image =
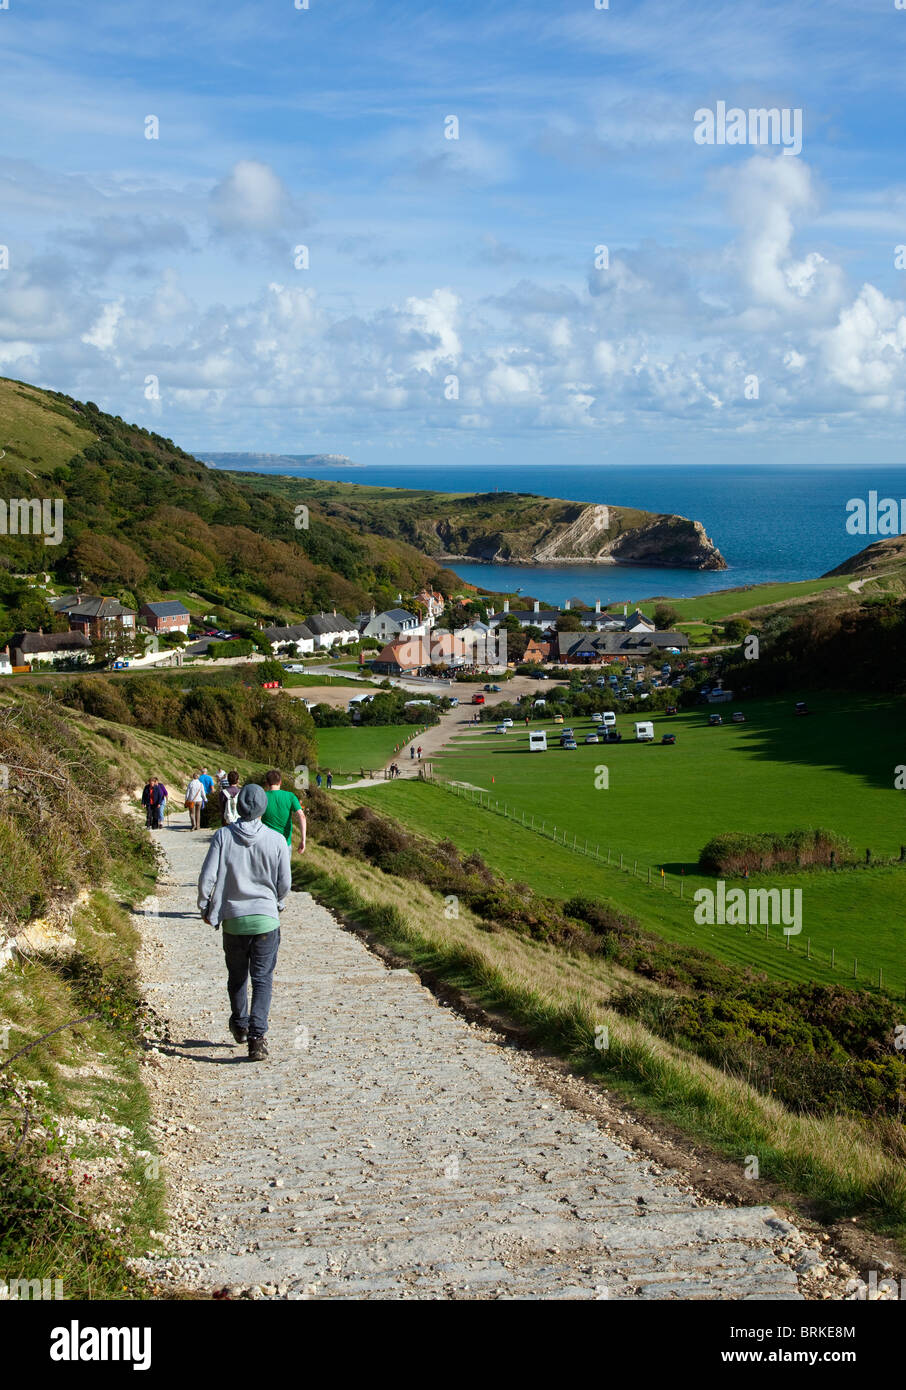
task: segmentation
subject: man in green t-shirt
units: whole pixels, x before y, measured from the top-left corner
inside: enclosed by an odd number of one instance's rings
[[[272,769],[265,775],[265,789],[268,806],[261,819],[263,824],[284,836],[288,845],[292,848],[292,827],[294,819],[300,833],[299,853],[305,852],[307,830],[306,819],[299,800],[293,793],[282,789],[282,776],[279,770]]]

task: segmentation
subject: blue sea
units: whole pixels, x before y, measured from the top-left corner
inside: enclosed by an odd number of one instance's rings
[[[847,500],[877,494],[906,500],[906,467],[690,466],[649,467],[512,465],[491,470],[486,466],[361,466],[299,470],[301,475],[378,486],[418,488],[455,492],[499,490],[634,507],[685,516],[702,522],[730,568],[725,571],[694,571],[656,568],[601,566],[531,567],[457,563],[452,566],[462,578],[481,587],[504,591],[517,590],[554,604],[576,596],[588,602],[630,602],[653,596],[686,597],[725,588],[819,577],[879,537],[850,536],[845,529]]]

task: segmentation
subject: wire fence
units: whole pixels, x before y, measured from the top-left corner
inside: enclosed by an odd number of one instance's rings
[[[481,789],[466,786],[438,776],[426,767],[420,774],[421,778],[481,809],[498,815],[582,857],[591,859],[602,866],[620,871],[650,887],[656,892],[667,893],[680,900],[688,899],[692,908],[695,889],[687,884],[684,873],[670,873],[664,867],[645,864],[621,851],[617,851],[571,832],[542,817],[511,806]],[[802,940],[775,924],[773,937],[770,924],[750,924],[733,924],[743,935],[777,943],[779,948],[840,973],[840,981],[849,980],[892,993],[892,985],[884,983],[884,967],[854,956],[850,958],[838,953],[836,947],[825,949],[813,946],[810,936]],[[902,987],[906,999],[906,981]]]

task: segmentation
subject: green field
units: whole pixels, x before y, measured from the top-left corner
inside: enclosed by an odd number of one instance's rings
[[[903,871],[896,867],[851,872],[784,875],[782,885],[803,888],[803,934],[784,939],[778,927],[771,927],[766,939],[761,929],[726,926],[702,926],[694,923],[692,895],[696,888],[714,882],[694,875],[684,878],[684,898],[678,896],[676,879],[667,879],[669,891],[662,891],[656,875],[650,888],[643,878],[618,868],[618,856],[610,867],[453,794],[442,787],[415,781],[400,781],[368,789],[356,789],[344,794],[344,804],[369,804],[400,820],[413,830],[437,839],[450,838],[464,851],[478,851],[490,865],[514,882],[524,882],[540,894],[567,899],[579,893],[600,897],[635,915],[646,928],[672,940],[705,949],[736,965],[753,967],[776,979],[853,983],[853,961],[858,960],[858,983],[870,986],[882,967],[884,989],[901,994],[906,988],[906,961],[903,950]],[[749,881],[753,887],[761,883],[757,876]],[[830,967],[832,949],[837,963]]]
[[[640,601],[636,607],[650,617],[658,603],[664,603],[676,611],[684,621],[714,622],[767,605],[803,598],[831,589],[844,588],[852,576],[845,575],[783,584],[767,584],[741,589],[721,591],[695,598],[657,598]],[[622,605],[616,605],[612,611],[622,611]]]
[[[361,769],[378,771],[393,756],[395,748],[401,749],[400,756],[409,756],[407,744],[415,734],[416,726],[361,726],[318,729],[316,733],[319,765],[323,771],[329,769],[335,773],[354,773],[357,778]]]
[[[898,866],[752,877],[749,885],[802,888],[803,932],[786,943],[772,927],[765,942],[753,928],[700,926],[693,921],[692,893],[714,881],[697,873],[698,852],[711,836],[723,830],[763,831],[822,826],[847,835],[860,855],[868,847],[878,859],[897,856],[906,831],[893,771],[902,754],[903,702],[852,696],[815,699],[807,720],[792,716],[793,699],[748,702],[746,724],[707,727],[709,707],[654,721],[657,734],[668,728],[678,736],[676,746],[636,744],[630,716],[617,716],[624,742],[617,745],[583,745],[588,718],[571,720],[580,744],[574,753],[555,746],[561,727],[539,720],[555,745],[545,754],[529,754],[524,727],[499,736],[486,726],[457,736],[445,755],[432,758],[438,776],[482,789],[511,820],[438,788],[395,784],[367,794],[418,830],[430,825],[468,849],[477,849],[505,874],[550,894],[598,893],[633,911],[647,926],[677,940],[698,944],[728,959],[754,964],[781,978],[852,978],[854,959],[863,982],[882,968],[885,987],[906,987],[903,909],[906,870]],[[610,853],[611,867],[571,850],[574,838],[578,847]],[[608,788],[596,789],[602,766],[608,768]],[[658,888],[660,865],[667,870],[667,891]],[[567,845],[553,843],[549,837],[554,824]],[[638,865],[638,877],[619,871],[620,855],[628,871]],[[653,888],[642,881],[649,865],[653,867]]]
[[[877,857],[895,854],[906,840],[905,799],[894,788],[894,767],[903,760],[904,701],[850,695],[810,697],[811,717],[793,716],[794,697],[746,702],[740,706],[704,706],[669,717],[654,717],[656,739],[667,732],[677,735],[676,746],[634,742],[635,714],[616,716],[623,743],[584,745],[584,735],[594,727],[588,716],[569,718],[580,746],[574,753],[559,749],[560,727],[547,720],[534,720],[532,727],[548,729],[549,752],[529,754],[527,731],[521,725],[500,736],[488,724],[455,738],[448,752],[433,759],[438,775],[484,788],[509,803],[581,836],[651,864],[695,865],[702,847],[714,834],[726,831],[776,831],[821,826],[846,834],[858,851],[870,848]],[[607,766],[609,789],[596,790],[596,768]],[[730,713],[740,707],[747,716],[744,725],[730,723]],[[720,711],[725,722],[718,728],[708,728],[708,715]]]

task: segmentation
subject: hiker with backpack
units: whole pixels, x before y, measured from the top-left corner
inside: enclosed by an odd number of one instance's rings
[[[226,825],[234,823],[239,817],[237,801],[240,789],[238,771],[231,770],[228,774],[224,774],[225,780],[220,793],[220,808],[222,824]]]
[[[291,885],[289,845],[283,835],[264,825],[261,818],[268,808],[267,796],[259,785],[248,782],[236,795],[237,820],[218,829],[213,836],[198,879],[198,906],[204,921],[220,930],[228,974],[227,987],[231,1009],[228,1028],[237,1044],[247,1043],[249,1061],[262,1061],[268,1057],[267,1035],[274,974],[280,941],[279,913],[283,910]],[[251,982],[251,1005],[248,1000],[249,978]]]

